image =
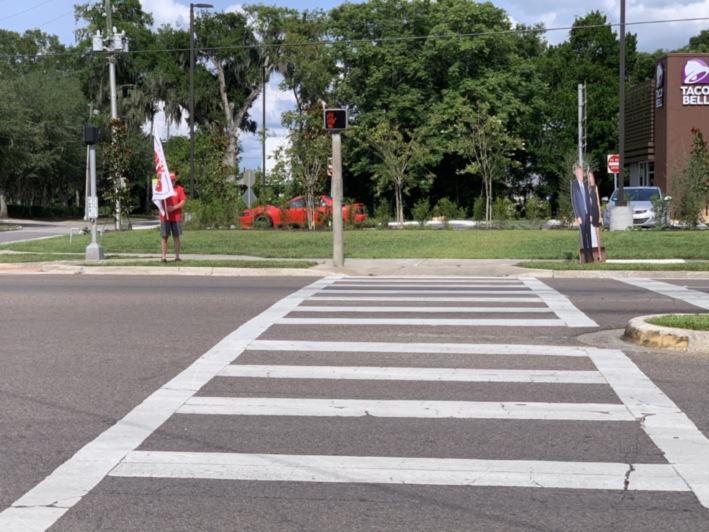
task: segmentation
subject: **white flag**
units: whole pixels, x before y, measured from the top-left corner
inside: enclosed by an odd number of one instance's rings
[[[160,211],[161,215],[165,215],[164,204],[164,200],[176,194],[172,185],[160,138],[156,134],[154,137],[154,156],[156,173],[156,177],[152,181],[152,200],[157,206]]]

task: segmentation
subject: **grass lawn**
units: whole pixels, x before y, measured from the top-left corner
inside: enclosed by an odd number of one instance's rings
[[[667,327],[687,329],[702,331],[709,331],[709,315],[705,314],[697,314],[693,315],[669,315],[650,318],[644,320],[648,323],[655,325]]]
[[[404,230],[351,230],[344,233],[345,256],[349,258],[373,258],[511,259],[560,261],[577,260],[579,236],[578,230],[454,230],[408,229]],[[332,254],[332,233],[328,231],[274,230],[229,230],[195,231],[186,230],[182,238],[182,254],[237,255],[265,258],[314,259],[330,258]],[[709,260],[709,233],[698,231],[630,231],[626,232],[604,232],[601,237],[608,259],[684,259]],[[114,232],[106,232],[100,242],[107,256],[126,253],[149,254],[159,253],[160,237],[157,229]],[[34,241],[0,245],[0,249],[37,253],[83,253],[90,242],[90,235],[74,235],[71,243],[68,236]]]

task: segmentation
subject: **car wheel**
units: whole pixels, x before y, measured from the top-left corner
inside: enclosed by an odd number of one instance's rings
[[[254,226],[260,228],[269,228],[273,227],[273,222],[271,218],[267,215],[258,215],[254,220]]]

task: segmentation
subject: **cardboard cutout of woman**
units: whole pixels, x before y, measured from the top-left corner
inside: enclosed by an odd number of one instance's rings
[[[593,172],[589,169],[587,172],[587,187],[589,192],[590,202],[590,219],[591,225],[595,234],[595,241],[597,248],[597,260],[604,262],[605,260],[604,251],[601,245],[600,236],[601,218],[600,199]]]

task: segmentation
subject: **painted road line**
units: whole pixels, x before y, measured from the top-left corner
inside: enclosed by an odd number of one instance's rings
[[[477,277],[471,276],[467,277],[463,276],[447,277],[424,276],[420,277],[409,276],[405,277],[395,277],[379,276],[375,277],[367,276],[354,277],[340,278],[338,282],[357,283],[371,283],[388,284],[394,282],[417,283],[417,282],[424,283],[429,282],[457,284],[467,281],[476,282],[486,282],[498,284],[507,284],[519,282],[519,279],[514,277]]]
[[[525,297],[433,297],[429,296],[425,297],[411,297],[403,296],[399,297],[375,296],[360,296],[356,297],[338,296],[333,296],[329,297],[323,296],[315,296],[308,299],[308,301],[363,301],[418,302],[493,302],[516,303],[540,303],[541,299],[537,296]]]
[[[300,306],[293,312],[340,312],[379,313],[383,312],[404,313],[520,313],[549,313],[553,311],[547,307],[459,307],[455,306],[447,307],[428,307],[424,306],[414,307],[390,306],[314,306]]]
[[[388,418],[469,419],[608,421],[636,421],[624,405],[617,404],[516,402],[421,401],[403,400],[365,400],[307,399],[251,397],[211,397],[199,396],[191,398],[176,411],[180,414],[247,416],[305,416],[328,417],[356,417],[367,416]]]
[[[445,289],[435,290],[421,289],[423,290],[396,289],[392,288],[390,289],[371,289],[367,290],[359,289],[329,289],[325,290],[320,294],[350,294],[354,295],[359,294],[418,294],[422,295],[429,294],[451,294],[472,295],[476,294],[481,295],[530,295],[530,290],[477,290],[467,289],[451,290]]]
[[[616,280],[644,289],[652,291],[670,298],[680,300],[703,309],[709,310],[709,295],[703,292],[664,282],[647,279],[635,278],[637,279],[624,279],[618,278]]]
[[[564,321],[567,326],[572,327],[598,327],[598,324],[572,304],[568,298],[542,282],[538,279],[534,278],[523,278],[522,281],[552,309],[558,317]]]
[[[642,428],[686,482],[705,508],[709,508],[709,440],[683,412],[621,351],[589,348],[589,356],[593,362],[623,403],[634,416],[641,421]]]
[[[502,356],[532,356],[577,357],[584,358],[588,356],[587,348],[579,347],[544,345],[500,344],[416,343],[362,342],[328,342],[277,340],[256,340],[249,345],[249,350],[266,351],[279,351],[286,352],[295,351],[334,352],[399,353],[403,354],[418,353],[434,355],[441,354],[483,355]]]
[[[0,530],[20,530],[24,532],[46,530],[96,486],[128,453],[136,448],[174,413],[190,397],[227,365],[233,361],[248,345],[280,318],[289,313],[304,300],[336,280],[336,276],[319,280],[279,301],[261,314],[247,322],[216,345],[180,374],[150,396],[122,419],[85,446],[42,481],[0,514]]]
[[[534,383],[593,384],[607,384],[601,374],[595,371],[541,370],[466,369],[462,368],[414,368],[392,367],[334,366],[297,366],[275,365],[228,365],[217,375],[221,377],[237,377],[291,379],[326,379],[371,380],[420,381],[451,382],[501,382]]]
[[[457,326],[462,327],[485,326],[514,327],[553,327],[568,326],[567,322],[561,319],[406,319],[392,318],[388,319],[382,318],[283,318],[277,322],[281,325],[370,325],[411,326]]]
[[[518,281],[516,282],[507,284],[475,283],[451,284],[435,283],[429,284],[419,283],[421,284],[403,283],[388,283],[386,286],[390,288],[443,288],[447,289],[454,288],[465,288],[469,289],[490,288],[498,288],[502,291],[507,288],[514,288],[523,289],[524,285]],[[371,288],[381,288],[381,284],[367,283],[350,283],[341,281],[334,284],[332,288],[358,288],[362,289]]]
[[[689,489],[671,466],[662,464],[633,464],[586,462],[521,461],[460,459],[297,455],[206,453],[134,451],[109,474],[116,477],[241,480],[248,481],[355,483],[400,484],[446,486],[491,486],[592,490],[685,492]]]

